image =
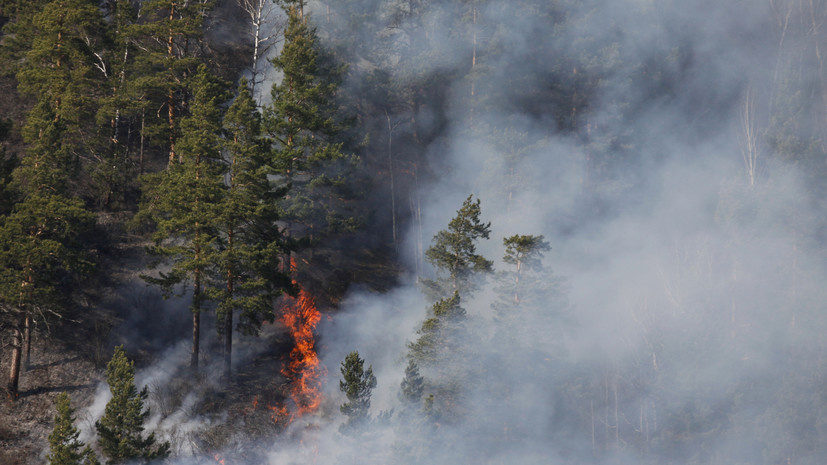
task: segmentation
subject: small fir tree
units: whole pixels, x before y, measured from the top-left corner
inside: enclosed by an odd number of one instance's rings
[[[367,422],[372,389],[376,387],[377,382],[371,366],[364,370],[364,359],[360,358],[359,353],[355,351],[348,354],[342,363],[340,370],[343,377],[339,384],[339,388],[346,396],[348,400],[340,406],[340,411],[348,417],[347,421],[341,427],[342,431],[353,429],[363,425]]]
[[[440,298],[455,292],[465,295],[472,293],[477,287],[474,274],[491,272],[493,262],[476,253],[476,241],[481,238],[488,239],[490,234],[490,223],[483,223],[480,219],[481,212],[479,199],[473,201],[473,195],[469,195],[462,205],[457,214],[450,222],[447,229],[439,231],[433,238],[431,247],[425,252],[427,261],[436,268],[438,277],[434,280],[422,280],[428,293],[435,298]]]
[[[418,366],[414,360],[409,360],[408,364],[405,370],[405,376],[400,385],[399,399],[407,407],[420,405],[424,391],[425,378],[420,374]]]
[[[460,295],[455,291],[453,297],[442,299],[435,303],[430,309],[428,318],[424,321],[417,333],[419,337],[416,341],[408,345],[409,350],[408,358],[419,365],[431,367],[436,366],[442,366],[447,359],[455,355],[460,347],[459,340],[467,319],[466,310],[460,306]]]
[[[56,409],[55,424],[54,428],[48,439],[50,447],[50,452],[47,457],[50,465],[98,465],[97,457],[90,447],[78,440],[79,431],[74,425],[74,410],[70,405],[70,399],[67,393],[63,392],[56,397],[55,401]]]
[[[115,348],[113,357],[107,366],[107,380],[112,396],[106,406],[104,415],[95,424],[99,437],[99,444],[110,465],[124,463],[128,461],[148,463],[153,460],[165,458],[169,455],[170,445],[167,441],[157,445],[154,432],[144,437],[144,423],[149,415],[149,409],[144,410],[144,403],[148,396],[147,387],[138,392],[134,382],[134,363],[128,359],[123,345]]]

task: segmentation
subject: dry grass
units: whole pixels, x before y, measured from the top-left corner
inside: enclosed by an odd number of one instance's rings
[[[12,465],[32,465],[45,463],[45,455],[48,451],[47,439],[53,427],[54,399],[60,392],[67,392],[71,396],[73,406],[86,405],[94,394],[95,387],[101,378],[100,372],[96,370],[93,363],[61,347],[57,347],[43,339],[33,340],[31,366],[21,372],[18,400],[12,402],[4,392],[0,413],[0,463]],[[10,356],[8,347],[4,347],[0,356],[0,373],[8,373]]]

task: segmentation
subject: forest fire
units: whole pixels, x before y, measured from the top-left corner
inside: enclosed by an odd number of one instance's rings
[[[315,350],[315,340],[314,331],[321,318],[321,314],[317,308],[313,297],[303,288],[299,284],[299,294],[295,297],[287,297],[281,309],[280,321],[284,324],[294,341],[294,347],[290,353],[288,364],[282,369],[282,373],[291,381],[289,397],[292,404],[289,408],[285,407],[280,409],[279,416],[283,416],[289,409],[289,420],[300,417],[317,409],[322,400],[321,389],[321,378],[327,371],[321,366]],[[295,261],[291,259],[291,270],[296,271]]]

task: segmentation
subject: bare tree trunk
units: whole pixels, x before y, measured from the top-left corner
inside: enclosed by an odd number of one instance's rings
[[[613,386],[614,408],[614,418],[615,440],[615,445],[616,449],[620,450],[619,425],[619,417],[618,394],[618,378],[616,373],[613,377]]]
[[[610,426],[609,420],[610,414],[609,389],[608,371],[607,369],[604,375],[604,420],[603,418],[604,426],[604,450],[609,450]]]
[[[813,0],[809,0],[809,5],[811,25],[810,30],[813,37],[814,52],[818,63],[819,89],[821,94],[823,107],[822,108],[822,116],[827,115],[827,83],[825,83],[824,68],[824,59],[821,54],[820,47],[821,35],[820,31],[825,19],[825,15],[823,11],[816,11],[823,8],[817,8]],[[822,139],[822,147],[824,150],[823,143],[823,136]]]
[[[592,398],[590,401],[591,427],[591,438],[593,455],[597,455],[596,437],[595,420],[594,405],[594,401]]]
[[[475,85],[476,77],[474,73],[476,69],[477,53],[477,18],[478,10],[475,0],[472,5],[472,58],[471,65],[470,108],[469,122],[473,127],[474,117],[474,111],[475,105],[474,101],[475,93]]]
[[[24,332],[23,337],[25,346],[24,347],[24,355],[23,368],[28,369],[31,364],[31,350],[32,328],[33,323],[31,315],[27,313],[24,318]]]
[[[176,154],[175,149],[175,99],[173,87],[169,86],[167,98],[167,110],[169,133],[169,158],[168,167],[172,166]],[[174,49],[174,35],[170,25],[167,42],[168,54],[169,59],[173,61]],[[176,11],[173,2],[173,6],[170,10],[169,15],[169,23],[172,24],[175,18]]]
[[[175,161],[176,156],[175,143],[175,117],[174,106],[175,102],[173,89],[171,87],[168,92],[167,100],[168,112],[169,145],[169,156],[168,167],[171,167]]]
[[[232,340],[233,318],[233,309],[231,307],[226,310],[224,322],[224,357],[223,376],[226,382],[230,381],[232,366]],[[231,302],[234,295],[234,269],[232,257],[227,265],[226,275],[227,283],[226,285],[227,295]],[[232,252],[233,248],[234,230],[232,226],[228,228],[227,247],[228,251]],[[234,178],[230,183],[234,188]]]
[[[231,381],[232,352],[232,342],[233,320],[233,311],[226,311],[224,317],[224,325],[223,329],[224,333],[223,369],[223,379],[227,382]]]
[[[390,189],[392,221],[392,238],[395,249],[398,250],[397,231],[397,217],[395,201],[395,190],[394,173],[393,152],[392,147],[393,137],[393,132],[397,125],[392,124],[391,119],[387,110],[385,110],[388,130],[388,151],[389,169]]]
[[[417,166],[413,166],[414,180],[414,187],[413,191],[410,195],[410,207],[416,227],[416,231],[414,244],[415,250],[415,268],[417,276],[422,276],[424,265],[423,260],[424,254],[423,231],[421,211],[421,203],[419,197],[419,193],[417,171]]]
[[[200,342],[200,324],[201,310],[200,305],[201,283],[200,270],[196,270],[193,287],[193,307],[192,311],[193,315],[192,326],[192,338],[191,361],[190,366],[193,371],[197,371],[199,366]]]
[[[16,400],[19,395],[18,391],[19,385],[19,380],[21,364],[21,356],[23,341],[23,334],[20,327],[21,325],[19,320],[13,329],[12,342],[12,353],[9,379],[7,387],[8,393],[10,400]]]
[[[277,9],[273,7],[273,3],[267,0],[239,0],[239,4],[248,16],[252,27],[252,36],[253,46],[252,61],[250,71],[251,76],[250,83],[251,96],[261,105],[261,97],[256,92],[257,86],[264,81],[264,77],[260,77],[258,63],[275,43],[278,36],[282,28],[277,22],[276,16],[274,12]]]
[[[759,142],[755,125],[754,106],[754,97],[751,89],[747,88],[744,97],[744,103],[741,114],[741,128],[740,141],[742,156],[749,186],[754,187],[759,174],[758,162],[760,153]]]
[[[144,107],[141,113],[141,124],[139,148],[139,175],[144,174],[144,166],[145,132],[145,115],[146,111]]]

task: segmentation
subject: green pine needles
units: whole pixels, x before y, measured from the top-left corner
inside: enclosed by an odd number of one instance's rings
[[[123,345],[115,348],[113,357],[107,366],[107,380],[112,396],[111,400],[107,403],[103,417],[95,423],[99,438],[99,444],[104,454],[108,459],[107,464],[112,465],[124,463],[130,461],[148,463],[153,460],[168,457],[171,445],[167,442],[157,444],[154,433],[144,436],[144,423],[149,415],[149,409],[143,409],[148,395],[146,386],[138,392],[134,382],[134,363],[128,359]]]
[[[346,396],[348,400],[340,406],[340,411],[349,418],[340,428],[342,432],[350,431],[365,425],[369,419],[368,412],[370,407],[372,390],[376,387],[377,381],[373,373],[372,366],[364,367],[365,360],[360,357],[358,352],[354,351],[347,355],[340,368],[343,379],[339,382],[339,388]]]
[[[48,439],[50,448],[50,452],[47,457],[49,465],[98,465],[97,457],[90,447],[78,440],[79,431],[74,425],[75,419],[74,410],[70,405],[70,398],[67,393],[63,392],[55,400],[56,412],[54,428]]]

